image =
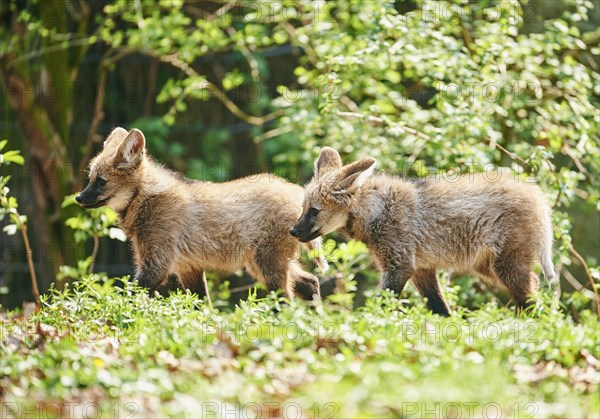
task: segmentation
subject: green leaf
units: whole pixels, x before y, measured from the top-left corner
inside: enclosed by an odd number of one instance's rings
[[[231,90],[236,88],[240,86],[244,81],[245,77],[243,73],[239,72],[236,68],[235,70],[226,74],[222,80],[222,84],[225,90]]]
[[[4,160],[10,163],[11,162],[19,165],[23,165],[25,161],[23,157],[24,156],[21,156],[19,151],[11,150],[3,154]]]
[[[61,205],[61,208],[65,208],[72,205],[76,204],[76,202],[75,198],[77,195],[77,193],[74,193],[76,194],[66,195]]]

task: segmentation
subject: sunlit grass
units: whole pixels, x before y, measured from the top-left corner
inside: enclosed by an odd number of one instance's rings
[[[26,317],[16,312],[3,315],[0,372],[4,416],[19,416],[26,408],[49,414],[59,408],[91,409],[105,417],[183,416],[202,417],[283,415],[289,417],[381,417],[398,416],[497,417],[591,417],[599,415],[598,373],[599,325],[592,311],[581,311],[579,324],[559,310],[551,309],[551,299],[544,294],[533,313],[517,316],[512,308],[500,308],[492,300],[476,310],[458,309],[450,319],[430,314],[419,299],[400,300],[387,293],[370,292],[365,306],[353,311],[348,304],[326,301],[313,307],[299,301],[284,304],[272,295],[262,300],[252,294],[236,308],[212,311],[193,295],[178,292],[166,297],[149,298],[144,291],[126,279],[122,288],[90,277],[69,288],[44,296],[43,310]]]

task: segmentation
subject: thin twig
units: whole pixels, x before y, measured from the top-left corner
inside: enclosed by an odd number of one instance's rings
[[[587,297],[594,298],[594,293],[588,289],[578,281],[572,273],[563,267],[561,272],[567,281],[576,291],[580,292]]]
[[[286,125],[263,133],[259,135],[254,138],[254,142],[257,144],[262,142],[266,140],[283,134],[288,133],[292,131],[292,127],[288,125]]]
[[[355,112],[359,110],[359,109],[356,103],[347,96],[342,94],[339,98],[340,103],[344,105],[349,111]]]
[[[529,170],[530,166],[526,161],[516,154],[508,150],[502,146],[497,143],[494,143],[494,146],[503,152],[512,159],[517,161],[519,162],[527,168],[528,168]],[[485,139],[491,144],[492,140],[488,138]]]
[[[59,43],[38,49],[34,51],[21,55],[13,59],[6,64],[6,68],[9,69],[17,64],[31,59],[38,58],[44,55],[74,47],[83,46],[87,46],[98,43],[105,42],[96,36],[97,40],[92,40],[94,35],[86,37],[67,41],[62,41]]]
[[[284,114],[281,110],[276,111],[261,117],[250,115],[237,106],[233,101],[231,101],[223,91],[213,83],[207,80],[204,80],[202,86],[218,99],[229,111],[237,117],[252,125],[261,126],[270,121]],[[155,57],[163,62],[168,63],[181,70],[189,77],[198,77],[201,75],[193,69],[188,63],[179,59],[176,54],[165,56],[157,55],[149,51],[142,51],[139,53],[145,53]]]
[[[91,261],[89,266],[88,273],[91,274],[94,272],[95,263],[97,255],[99,248],[99,243],[100,243],[98,235],[94,235],[93,238],[93,243],[94,241],[91,257]]]
[[[585,260],[573,247],[570,243],[568,249],[571,254],[581,263],[585,271],[593,291],[595,296],[596,306],[598,316],[600,319],[600,297],[595,283],[593,277]]]
[[[257,60],[252,52],[244,42],[241,36],[236,42],[236,44],[239,48],[242,54],[248,63],[250,70],[250,74],[252,78],[255,82],[259,82],[260,78],[259,65]],[[226,30],[229,36],[233,39],[237,31],[232,27],[227,27]]]
[[[26,256],[30,273],[31,280],[32,284],[32,291],[34,296],[36,308],[38,312],[41,308],[40,297],[37,280],[35,272],[35,268],[33,262],[32,255],[33,253],[29,241],[27,233],[27,226],[23,223],[20,228],[23,238],[26,251]]]
[[[229,292],[232,293],[236,293],[248,290],[252,288],[256,285],[256,281],[252,283],[247,285],[234,288],[230,289]]]
[[[589,178],[587,169],[585,168],[577,156],[576,156],[571,147],[566,144],[564,144],[563,149],[565,153],[569,156],[577,167],[580,172],[584,174],[587,178]]]
[[[425,140],[431,140],[430,136],[420,131],[392,121],[390,121],[380,117],[369,115],[368,116],[357,112],[346,112],[338,111],[337,115],[347,119],[362,119],[366,121],[370,124],[374,126],[379,126],[386,125],[395,127],[400,129],[408,133],[416,136]]]
[[[470,54],[472,54],[474,49],[473,46],[473,41],[471,33],[466,27],[462,18],[460,16],[458,19],[461,32],[461,35],[465,46]]]
[[[320,60],[312,47],[308,42],[301,42],[299,38],[296,33],[296,28],[291,24],[287,20],[280,23],[281,26],[296,43],[301,46],[310,62],[315,66]],[[304,38],[308,41],[310,41],[309,37]]]
[[[238,5],[237,2],[228,2],[212,14],[206,17],[205,20],[209,21],[209,22],[221,17],[229,11],[233,7]]]

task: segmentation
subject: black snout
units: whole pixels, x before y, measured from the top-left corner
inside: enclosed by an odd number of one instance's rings
[[[85,208],[96,208],[101,206],[107,203],[109,199],[99,199],[104,189],[105,181],[98,179],[97,180],[87,185],[87,187],[75,197],[77,203]]]
[[[85,208],[93,208],[98,207],[98,197],[94,194],[89,192],[89,187],[83,191],[75,197],[76,202],[80,205]]]
[[[320,232],[319,229],[315,229],[314,223],[307,219],[309,217],[302,216],[298,221],[294,227],[289,231],[291,235],[297,239],[302,242],[307,242],[312,240],[320,236]]]

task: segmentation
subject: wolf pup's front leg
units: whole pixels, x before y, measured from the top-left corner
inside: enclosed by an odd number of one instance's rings
[[[394,292],[399,296],[401,293],[412,273],[403,268],[399,267],[390,267],[382,271],[380,283],[380,287],[383,289],[388,289]]]
[[[156,290],[162,285],[167,283],[168,279],[168,269],[162,268],[152,263],[147,263],[137,268],[134,278],[138,283],[141,286],[149,289],[149,295],[154,296]]]

